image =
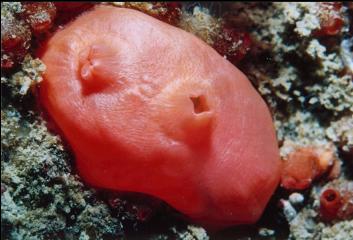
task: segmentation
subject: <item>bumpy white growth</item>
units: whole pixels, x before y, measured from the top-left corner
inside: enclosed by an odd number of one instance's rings
[[[215,17],[210,14],[208,9],[195,6],[192,14],[187,12],[188,11],[183,11],[183,15],[181,16],[181,20],[179,24],[179,27],[197,36],[203,40],[207,43],[211,45],[213,44],[215,39],[218,35],[221,29],[221,19]]]
[[[45,70],[46,68],[44,64],[38,59],[34,59],[29,55],[27,55],[24,60],[23,64],[22,65],[22,70],[16,73],[9,78],[10,79],[3,77],[1,78],[1,82],[5,84],[10,86],[14,95],[20,94],[21,95],[25,95],[27,94],[29,89],[36,84],[42,81],[42,74]]]

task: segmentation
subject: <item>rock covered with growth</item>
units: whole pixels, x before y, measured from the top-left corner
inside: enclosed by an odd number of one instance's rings
[[[52,31],[56,30],[60,24],[66,23],[74,18],[81,13],[94,5],[93,3],[70,3],[69,5],[66,3],[40,2],[1,2],[1,69],[8,72],[13,70],[20,65],[28,53],[34,53],[35,49],[30,49],[32,45],[36,47],[40,46],[45,38]],[[75,8],[74,6],[79,6],[79,8]]]
[[[180,2],[112,2],[111,4],[115,6],[134,9],[138,10],[147,14],[162,21],[172,25],[178,25],[181,17],[182,12],[181,9],[182,6]]]
[[[331,182],[323,186],[315,186],[310,192],[308,204],[302,209],[289,221],[290,229],[290,239],[298,239],[302,240],[310,239],[319,240],[323,239],[327,240],[336,239],[350,239],[353,233],[353,183],[351,180],[339,179]]]
[[[31,111],[20,112],[10,104],[1,109],[1,189],[1,236],[5,239],[56,239],[60,238],[69,239],[87,236],[94,239],[105,239],[123,232],[119,220],[110,216],[109,209],[105,204],[96,200],[94,192],[83,185],[76,175],[72,174],[71,166],[68,160],[69,156],[63,149],[62,144],[58,138],[48,132],[44,121]]]
[[[189,10],[184,9],[182,17],[179,26],[183,29],[196,35],[211,46],[222,56],[235,65],[237,65],[247,54],[251,48],[252,44],[252,40],[247,30],[243,25],[238,23],[234,24],[229,24],[229,22],[225,22],[222,17],[216,16],[206,7],[200,6],[194,6]]]
[[[22,12],[19,14],[21,19],[23,19],[30,27],[34,35],[38,35],[46,32],[53,26],[54,20],[56,16],[56,8],[53,2],[25,2],[23,3],[22,4]]]
[[[10,70],[19,65],[29,51],[31,44],[32,36],[47,32],[52,26],[56,13],[56,9],[53,3],[49,2],[40,3],[28,2],[24,3],[14,2],[2,2],[1,5],[1,70]]]
[[[258,91],[267,101],[271,107],[275,122],[282,157],[284,161],[292,158],[291,164],[284,162],[288,169],[287,173],[293,173],[292,178],[288,183],[289,192],[295,190],[289,186],[299,187],[299,179],[313,179],[307,176],[317,175],[317,179],[309,184],[303,183],[313,192],[309,197],[307,191],[299,190],[307,200],[297,206],[291,205],[290,201],[285,200],[283,209],[290,226],[290,237],[294,239],[330,239],[334,236],[338,239],[348,239],[352,234],[353,220],[337,220],[332,226],[320,218],[319,201],[319,194],[323,189],[323,184],[333,180],[331,173],[337,177],[337,173],[342,172],[338,180],[351,184],[351,174],[344,174],[351,172],[351,166],[349,160],[353,157],[352,130],[353,100],[352,58],[350,47],[352,40],[351,23],[349,19],[349,4],[335,3],[229,3],[228,7],[234,12],[225,18],[232,22],[246,22],[255,46],[251,50],[240,66],[257,87]],[[312,163],[327,159],[311,153],[313,148],[320,151],[331,148],[336,164],[329,166],[327,172],[319,177],[322,168]],[[341,165],[342,170],[338,171]]]
[[[37,84],[42,81],[42,75],[45,70],[45,65],[38,59],[33,59],[30,55],[26,55],[26,56],[21,65],[21,70],[15,73],[9,77],[1,77],[1,84],[6,85],[9,91],[13,97],[23,96],[28,94],[29,90]]]
[[[179,26],[186,31],[192,33],[210,45],[213,45],[218,37],[221,31],[222,24],[222,18],[217,17],[212,15],[208,9],[204,7],[199,6],[195,6],[190,11],[184,10]]]
[[[266,5],[266,11],[261,8],[246,8],[247,15],[254,24],[253,37],[267,46],[265,50],[271,55],[268,60],[264,59],[262,66],[257,69],[250,68],[253,72],[248,71],[253,77],[254,82],[258,85],[259,91],[267,98],[270,103],[277,105],[284,101],[289,106],[285,110],[291,107],[299,109],[306,107],[315,113],[320,110],[331,113],[335,116],[341,116],[353,112],[353,85],[352,76],[344,73],[346,67],[340,54],[340,45],[336,43],[337,39],[330,36],[318,38],[315,34],[315,30],[321,29],[320,23],[323,13],[317,14],[316,9],[321,7],[320,3],[275,3]],[[343,33],[347,28],[343,28],[335,33],[336,37],[343,38]],[[276,69],[272,69],[274,65],[279,67]],[[342,15],[341,21],[345,20]],[[330,17],[326,15],[325,19]],[[266,76],[260,73],[264,72]]]
[[[353,147],[352,142],[353,133],[348,128],[353,111],[353,78],[351,73],[346,48],[342,51],[342,43],[353,37],[348,33],[349,23],[347,16],[347,8],[341,4],[321,3],[288,3],[254,4],[248,6],[239,2],[233,6],[238,12],[239,16],[246,18],[250,25],[250,33],[256,45],[250,53],[248,60],[241,67],[257,87],[259,91],[265,98],[272,108],[276,124],[278,138],[281,143],[285,141],[292,141],[301,146],[318,145],[328,145],[334,142],[339,149],[349,153]],[[239,21],[233,16],[228,21]]]
[[[17,18],[15,14],[17,14],[23,11],[21,3],[3,3],[2,1],[1,6],[1,69],[7,70],[12,68],[22,61],[28,51],[30,46],[31,36],[31,32],[29,26],[21,19]]]

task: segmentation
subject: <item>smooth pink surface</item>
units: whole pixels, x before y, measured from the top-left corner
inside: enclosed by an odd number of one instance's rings
[[[56,33],[49,42],[42,58],[47,68],[40,90],[42,103],[63,132],[75,154],[79,172],[85,181],[95,186],[119,190],[146,193],[162,199],[197,222],[210,226],[222,227],[235,224],[252,223],[258,220],[280,179],[280,161],[275,133],[270,114],[264,102],[242,73],[210,47],[194,36],[137,11],[106,6],[101,6],[77,19],[64,29]],[[196,103],[195,109],[191,98],[198,99],[201,105]]]

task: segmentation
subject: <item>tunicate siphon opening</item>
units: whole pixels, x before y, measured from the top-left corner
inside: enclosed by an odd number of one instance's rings
[[[200,113],[209,111],[209,107],[205,96],[203,95],[199,95],[201,96],[194,97],[190,97],[191,100],[193,104],[194,109],[194,113],[198,114]]]
[[[323,197],[326,202],[334,202],[338,200],[339,200],[340,197],[338,192],[335,190],[331,189],[327,189],[325,192],[324,190]]]

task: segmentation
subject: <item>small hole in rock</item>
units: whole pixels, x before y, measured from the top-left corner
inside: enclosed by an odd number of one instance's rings
[[[209,109],[205,96],[201,95],[200,96],[194,97],[190,97],[191,100],[193,104],[194,110],[194,111],[196,114],[201,113],[207,111],[209,111]]]

